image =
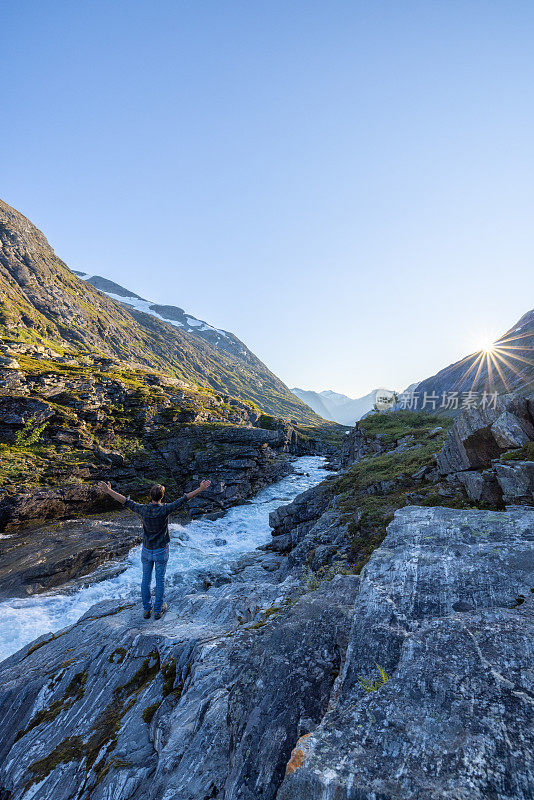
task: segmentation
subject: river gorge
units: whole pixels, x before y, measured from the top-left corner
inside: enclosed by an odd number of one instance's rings
[[[299,457],[294,463],[292,472],[284,478],[260,491],[253,499],[226,512],[224,516],[216,520],[202,519],[194,520],[185,526],[177,523],[170,524],[171,544],[166,578],[169,588],[167,592],[172,611],[179,613],[179,607],[172,607],[172,589],[179,585],[180,593],[198,583],[203,575],[218,574],[220,581],[231,561],[265,543],[270,539],[269,513],[279,506],[291,502],[298,494],[323,480],[326,475],[324,468],[324,456]],[[48,592],[27,598],[10,598],[0,603],[1,630],[0,635],[0,661],[27,643],[48,632],[54,632],[76,622],[91,606],[103,600],[119,598],[138,603],[141,577],[140,546],[135,546],[124,560],[108,563],[95,572],[72,582],[68,588],[57,592]]]

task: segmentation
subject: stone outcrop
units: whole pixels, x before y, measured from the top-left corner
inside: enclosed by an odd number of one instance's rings
[[[18,475],[14,480],[9,471],[2,475],[5,491],[0,501],[0,530],[9,530],[24,524],[80,516],[114,507],[93,488],[97,480],[107,480],[118,485],[125,494],[144,496],[153,482],[165,482],[170,492],[179,493],[190,488],[196,480],[209,474],[214,484],[210,493],[193,504],[192,512],[219,511],[243,500],[264,485],[277,479],[289,469],[286,456],[299,452],[298,435],[289,424],[273,420],[273,429],[252,427],[260,415],[249,406],[230,398],[187,388],[167,377],[149,373],[134,373],[135,385],[129,385],[128,380],[112,374],[64,377],[53,374],[44,382],[42,376],[30,373],[25,380],[27,393],[0,395],[0,439],[4,444],[4,463],[11,457]]]
[[[311,735],[297,742],[283,785],[277,796],[281,800],[388,800],[442,798],[525,800],[531,797],[534,783],[530,759],[532,737],[531,682],[528,666],[533,656],[532,593],[534,509],[511,508],[505,513],[413,508],[399,510],[380,549],[376,550],[362,575],[361,588],[354,607],[354,625],[340,678],[335,685],[328,712]]]
[[[297,537],[306,533],[309,528],[327,508],[331,500],[333,493],[329,487],[328,482],[324,482],[318,486],[311,488],[302,493],[291,503],[280,507],[269,515],[269,524],[273,529],[272,534],[275,539],[283,535],[293,534]]]
[[[341,520],[339,512],[336,507],[336,499],[331,482],[328,480],[302,493],[290,504],[280,507],[270,515],[269,522],[272,528],[272,541],[261,549],[278,553],[285,553],[288,557],[284,567],[289,571],[296,570],[302,577],[309,570],[312,575],[316,573],[322,574],[326,568],[331,568],[336,563],[340,565],[347,556],[350,548],[350,539],[346,523]]]
[[[461,483],[465,490],[468,497],[474,502],[481,503],[497,508],[503,505],[503,493],[502,488],[493,469],[478,471],[466,471],[456,473],[454,477]]]
[[[463,486],[470,500],[500,509],[508,503],[531,503],[534,498],[534,461],[517,457],[524,447],[531,447],[534,440],[534,397],[504,396],[498,399],[494,408],[464,410],[455,421],[437,458],[438,468],[452,486],[456,480]],[[504,453],[514,458],[502,459]]]
[[[497,399],[495,407],[465,409],[456,419],[451,430],[448,434],[443,449],[437,459],[438,467],[442,475],[469,469],[483,469],[491,466],[492,461],[508,450],[521,447],[534,439],[533,398],[503,396]]]
[[[31,528],[26,527],[0,539],[0,600],[16,596],[22,597],[49,590],[94,572],[101,565],[109,564],[116,573],[124,568],[116,561],[126,555],[130,549],[141,542],[141,529],[137,518],[123,512],[115,512],[107,515],[79,520],[60,521],[53,524]]]
[[[358,461],[366,455],[377,454],[385,451],[387,447],[379,437],[367,435],[357,423],[343,438],[340,451],[340,459],[341,467],[345,468]]]
[[[502,491],[504,501],[507,503],[519,502],[524,500],[531,501],[534,499],[534,461],[511,461],[507,463],[496,464],[494,468],[497,481]]]

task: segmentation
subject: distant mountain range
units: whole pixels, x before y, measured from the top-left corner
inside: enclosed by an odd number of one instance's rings
[[[152,369],[169,374],[192,385],[210,388],[219,393],[255,403],[264,413],[318,425],[321,420],[233,334],[217,329],[177,307],[150,303],[134,293],[100,276],[91,277],[71,271],[55,254],[42,232],[19,212],[0,200],[0,342],[21,341],[45,347],[52,344],[96,357],[108,356],[134,368]]]
[[[318,392],[293,387],[292,392],[318,414],[326,419],[334,421],[344,425],[352,425],[373,409],[378,397],[385,394],[390,394],[390,390],[376,389],[361,398],[351,398],[345,395],[329,390]]]

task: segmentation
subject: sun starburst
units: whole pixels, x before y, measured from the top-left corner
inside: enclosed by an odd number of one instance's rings
[[[484,388],[489,391],[499,390],[508,392],[512,390],[511,382],[527,367],[534,367],[531,342],[532,332],[523,333],[513,333],[495,341],[486,336],[479,340],[479,349],[473,354],[462,360],[465,364],[465,368],[459,377],[458,384],[466,385],[466,381],[471,380],[471,390]]]

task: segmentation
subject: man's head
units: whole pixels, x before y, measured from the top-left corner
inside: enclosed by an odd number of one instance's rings
[[[156,484],[151,488],[150,493],[151,500],[155,502],[160,502],[163,498],[165,491],[165,487],[160,484]]]

